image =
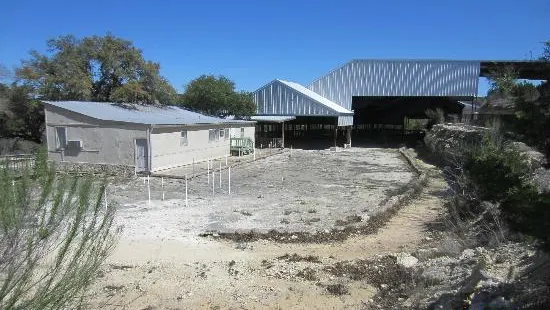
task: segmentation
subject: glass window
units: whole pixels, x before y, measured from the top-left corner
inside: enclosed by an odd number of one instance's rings
[[[66,148],[67,144],[66,127],[56,127],[55,129],[55,133],[56,149],[62,149]]]
[[[223,130],[225,131],[224,136],[226,140],[229,139],[230,133],[229,134],[229,129],[227,128]]]
[[[215,134],[216,130],[212,129],[209,129],[209,142],[215,141]]]
[[[187,130],[183,130],[181,131],[180,140],[180,146],[187,146],[188,144],[188,137]]]
[[[223,138],[225,139],[225,130],[223,129],[219,129],[219,133],[220,139]]]

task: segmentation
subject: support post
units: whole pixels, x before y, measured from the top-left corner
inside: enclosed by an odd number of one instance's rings
[[[346,141],[347,139],[346,143],[350,146],[348,147],[351,147],[351,126],[348,126],[346,130]]]
[[[219,165],[219,187],[221,190],[222,186],[222,164],[220,160]]]
[[[281,123],[282,131],[282,148],[285,148],[285,126],[284,122]]]
[[[161,177],[161,187],[162,197],[162,201],[166,200],[165,199],[164,186],[164,179],[165,178]]]
[[[208,158],[207,163],[207,176],[208,184],[210,184],[210,161]]]
[[[334,130],[334,147],[337,147],[337,127],[338,129],[337,125],[335,125]]]
[[[229,165],[228,170],[228,194],[231,194],[231,168]]]
[[[188,188],[187,175],[185,175],[185,202],[187,208],[188,205]]]

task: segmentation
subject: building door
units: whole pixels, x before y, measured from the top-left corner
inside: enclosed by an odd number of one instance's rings
[[[139,172],[148,171],[148,148],[147,139],[136,139],[136,171]]]

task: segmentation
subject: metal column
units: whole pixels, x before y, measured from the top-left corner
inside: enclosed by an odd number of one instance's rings
[[[282,129],[282,148],[285,148],[285,126],[284,122],[281,123]]]

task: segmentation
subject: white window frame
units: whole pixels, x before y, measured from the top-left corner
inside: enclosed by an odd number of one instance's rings
[[[240,137],[243,138],[245,137],[245,129],[246,128],[242,127],[240,129]]]
[[[230,136],[230,132],[229,128],[225,128],[224,131],[224,139],[227,140],[231,137],[228,136]]]
[[[223,140],[227,139],[225,137],[225,129],[221,128],[220,130],[219,128],[219,138],[221,141],[223,137]]]
[[[181,130],[180,133],[180,146],[188,146],[188,131],[186,130]]]
[[[67,146],[68,137],[67,136],[67,128],[63,126],[56,126],[55,129],[55,146],[56,150],[58,150],[65,149]],[[60,140],[59,134],[59,130],[63,130],[64,132],[64,136],[65,142],[64,140],[63,146]]]

